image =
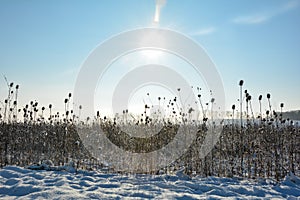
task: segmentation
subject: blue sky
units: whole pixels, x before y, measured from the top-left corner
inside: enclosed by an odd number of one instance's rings
[[[31,100],[38,100],[42,105],[54,104],[58,110],[63,108],[63,101],[67,94],[73,91],[77,74],[82,64],[92,50],[102,42],[114,35],[127,30],[151,26],[155,11],[155,0],[58,0],[46,1],[30,0],[26,1],[18,0],[0,0],[0,73],[21,86],[20,95],[22,106]],[[298,88],[300,84],[300,0],[253,0],[249,1],[231,0],[226,1],[216,0],[168,0],[161,11],[159,27],[173,29],[189,36],[200,44],[207,52],[216,65],[223,80],[226,97],[227,108],[230,108],[232,103],[238,104],[239,91],[238,82],[241,78],[245,80],[245,86],[256,100],[261,93],[265,97],[268,92],[272,95],[273,108],[279,108],[279,103],[284,102],[287,110],[300,109],[300,93]],[[0,100],[3,101],[7,92],[5,81],[1,76],[0,81]]]

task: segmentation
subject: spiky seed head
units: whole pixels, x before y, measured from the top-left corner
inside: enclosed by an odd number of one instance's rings
[[[33,106],[37,107],[38,106],[38,102],[35,102],[35,105]]]
[[[71,98],[72,94],[70,93],[69,92],[68,97]]]
[[[269,110],[268,111],[267,109],[266,114],[269,115]]]
[[[65,105],[68,101],[68,99],[65,99],[64,101]]]
[[[15,101],[14,100],[13,105],[17,105],[17,101]]]
[[[268,92],[267,97],[269,100],[271,96]]]
[[[6,99],[4,101],[6,105],[8,102],[8,100]]]
[[[49,104],[49,109],[53,108],[52,107],[52,104]]]
[[[42,111],[46,110],[45,109],[45,107],[42,107]]]
[[[180,91],[180,88],[177,88],[178,92]]]
[[[82,105],[79,105],[79,109],[81,110],[82,109]]]
[[[284,103],[281,103],[280,106],[282,109],[284,107]]]
[[[211,100],[211,103],[214,103],[215,99],[213,97]]]
[[[258,98],[260,102],[262,99],[262,95],[259,95],[259,98]]]
[[[201,96],[201,94],[198,94],[198,98],[202,97]]]
[[[19,85],[16,85],[16,89],[18,90],[19,89]]]
[[[247,99],[249,101],[251,101],[251,95],[248,94]]]
[[[13,87],[14,83],[12,81],[9,86],[12,87]]]
[[[243,86],[244,81],[242,80],[240,80],[239,85],[239,86]]]
[[[161,99],[161,97],[158,97],[159,102]]]
[[[235,105],[233,104],[232,106],[232,110],[235,110]]]

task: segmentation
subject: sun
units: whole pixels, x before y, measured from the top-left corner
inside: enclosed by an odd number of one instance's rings
[[[139,53],[141,53],[141,58],[144,59],[145,59],[145,61],[155,62],[159,60],[162,57],[163,53],[162,51],[158,50],[154,50],[150,49],[152,50],[143,50]]]

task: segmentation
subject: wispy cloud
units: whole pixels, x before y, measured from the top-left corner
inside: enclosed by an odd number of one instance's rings
[[[300,2],[299,0],[292,0],[294,1],[290,1],[284,5],[282,9],[283,11],[287,11],[297,8],[299,6]]]
[[[216,28],[214,27],[209,27],[201,29],[200,29],[196,31],[191,33],[190,35],[194,36],[198,36],[207,35],[214,33],[216,30]]]
[[[254,15],[250,16],[241,16],[234,19],[233,22],[239,24],[258,24],[268,21],[271,17],[272,16],[264,15]]]
[[[260,24],[266,22],[279,15],[287,12],[292,10],[296,8],[300,5],[300,1],[298,0],[293,0],[286,3],[280,7],[276,9],[262,13],[255,14],[246,16],[239,16],[233,19],[233,23],[240,24]]]

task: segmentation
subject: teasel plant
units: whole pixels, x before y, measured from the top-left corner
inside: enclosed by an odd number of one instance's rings
[[[249,94],[247,90],[243,91],[245,92],[245,98],[244,96],[246,103],[246,121],[248,125],[249,123]]]
[[[243,104],[243,87],[244,81],[242,80],[241,79],[239,83],[240,89],[240,100],[239,98],[240,102],[240,139],[241,143],[240,150],[240,172],[243,177],[243,171],[244,171],[243,167],[244,147],[244,143],[243,145],[244,140],[243,135],[243,118],[242,114],[243,112],[242,108]]]
[[[200,105],[202,113],[202,119],[203,123],[206,123],[207,119],[206,118],[206,111],[205,113],[203,105],[200,92],[201,88],[199,87],[197,87],[198,95],[197,95],[199,103],[200,103]]]
[[[253,124],[255,123],[255,120],[254,113],[251,100],[252,100],[252,96],[250,94],[248,97],[249,107],[250,105],[251,116]]]
[[[283,120],[283,111],[284,103],[280,103],[280,120],[281,124]]]
[[[69,117],[70,111],[69,110],[70,102],[72,95],[73,94],[69,93],[67,99],[66,97],[64,101],[65,107],[65,111],[64,115],[65,113],[65,117],[64,121],[68,122],[69,121]]]
[[[240,119],[241,131],[243,127],[243,115],[242,117],[243,110],[242,112],[243,108],[242,110],[243,98],[243,87],[242,89],[244,82],[243,80],[240,80],[239,84],[240,88],[240,100],[239,98],[240,104]]]
[[[271,119],[272,117],[272,110],[270,100],[271,96],[269,92],[267,95],[267,96],[269,108],[270,114]]]
[[[52,119],[52,104],[49,104],[48,108],[49,106],[49,118],[48,118],[51,123]]]
[[[15,110],[15,120],[17,123],[18,119],[18,97],[19,85],[16,85],[15,90],[15,98],[14,102]]]
[[[258,99],[259,103],[259,111],[260,115],[259,113],[260,117],[260,125],[261,123],[263,118],[262,113],[262,104],[261,103],[262,99],[262,95],[259,95]]]
[[[6,121],[10,122],[8,118],[9,118],[8,116],[10,108],[11,96],[11,94],[12,88],[14,84],[13,82],[9,83],[5,75],[4,78],[4,79],[7,85],[8,89],[8,95],[6,99],[4,101],[4,111],[3,116],[4,114],[3,118],[4,122],[8,122]]]

